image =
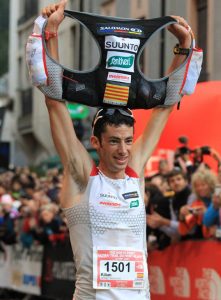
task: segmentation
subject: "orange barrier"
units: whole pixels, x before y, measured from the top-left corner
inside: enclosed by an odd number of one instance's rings
[[[149,253],[148,261],[149,269],[149,275],[151,291],[151,300],[199,300],[221,300],[221,242],[217,241],[186,241],[173,245],[162,251],[156,251]]]

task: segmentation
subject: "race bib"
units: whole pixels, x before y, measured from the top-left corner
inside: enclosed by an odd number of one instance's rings
[[[144,251],[139,250],[132,248],[98,248],[94,247],[93,252],[93,288],[98,289],[124,288],[125,289],[146,289],[147,285],[147,264],[145,256]]]

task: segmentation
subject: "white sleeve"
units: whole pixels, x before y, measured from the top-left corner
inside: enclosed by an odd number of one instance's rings
[[[178,231],[179,222],[174,220],[171,220],[169,226],[165,226],[165,225],[159,228],[160,230],[170,237],[179,237],[180,235]]]

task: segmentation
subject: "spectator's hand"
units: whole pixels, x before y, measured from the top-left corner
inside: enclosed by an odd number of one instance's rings
[[[209,228],[210,235],[214,237],[216,236],[216,231],[218,227],[215,225],[211,226]]]
[[[185,205],[181,207],[180,210],[180,218],[182,219],[187,215],[190,213],[190,206],[189,205]]]
[[[31,218],[29,221],[30,230],[31,229],[33,229],[37,227],[37,223],[35,218]]]
[[[49,19],[46,27],[47,30],[53,30],[53,32],[56,32],[61,22],[63,21],[64,17],[64,10],[67,3],[67,0],[62,0],[56,4],[52,4],[47,6],[42,9],[42,16]]]
[[[182,157],[178,157],[177,160],[177,161],[179,164],[179,165],[181,168],[184,174],[187,174],[187,171],[186,164]]]
[[[169,220],[168,220],[164,218],[160,215],[158,213],[154,212],[153,214],[149,215],[147,215],[147,225],[152,228],[155,229],[160,227],[164,225],[169,225]]]
[[[214,208],[218,209],[221,208],[221,194],[218,195],[214,194],[212,200]]]

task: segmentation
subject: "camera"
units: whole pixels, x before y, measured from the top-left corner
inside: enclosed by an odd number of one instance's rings
[[[220,240],[221,238],[221,228],[219,227],[218,227],[215,232],[215,237]]]
[[[200,208],[190,208],[188,209],[191,214],[195,215],[199,212]]]
[[[215,188],[214,194],[217,196],[220,196],[221,198],[221,183],[220,185],[216,185]]]
[[[186,145],[188,144],[188,138],[185,136],[182,136],[178,137],[178,140],[181,144]]]
[[[175,157],[175,158],[179,158],[178,157],[186,154],[190,154],[191,153],[191,149],[188,146],[188,138],[185,136],[182,136],[178,137],[178,139],[179,143],[183,146],[177,148],[176,150]]]
[[[193,158],[193,161],[203,161],[203,155],[211,155],[211,149],[210,147],[205,145],[205,146],[198,147],[194,149],[192,149],[188,146],[189,142],[189,141],[188,137],[184,136],[180,136],[179,135],[178,140],[181,145],[181,146],[176,149],[175,158],[177,158],[180,156],[182,156],[188,154],[192,154]]]

